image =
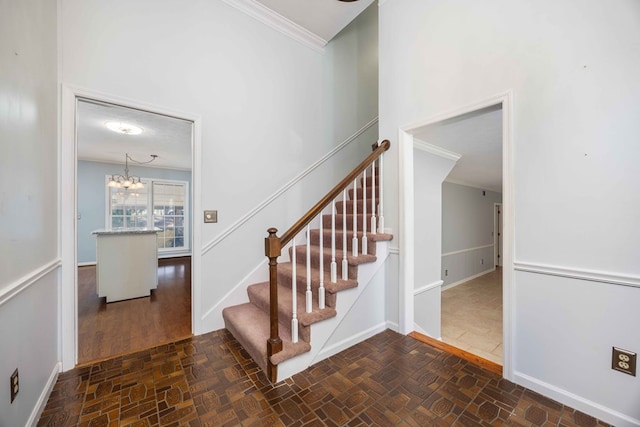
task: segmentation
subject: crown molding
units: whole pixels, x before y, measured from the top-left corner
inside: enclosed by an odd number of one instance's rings
[[[414,136],[414,148],[418,149],[443,158],[455,161],[457,161],[462,157],[461,154],[456,153],[434,145],[425,142],[417,139]]]
[[[299,25],[268,8],[255,0],[222,0],[223,2],[270,27],[275,30],[304,45],[320,53],[324,53],[325,47],[328,42],[320,37]]]

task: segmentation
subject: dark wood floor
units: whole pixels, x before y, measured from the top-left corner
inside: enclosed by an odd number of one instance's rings
[[[96,291],[96,271],[95,266],[78,267],[78,361],[79,365],[156,346],[160,344],[176,341],[191,335],[191,257],[159,259],[157,290],[153,290],[151,296],[106,304],[105,298],[98,298]]]
[[[60,375],[37,426],[373,426],[575,426],[607,426],[598,420],[503,379],[498,375],[444,351],[388,330],[319,363],[287,380],[274,385],[268,383],[265,375],[228,331],[221,330],[69,371]]]

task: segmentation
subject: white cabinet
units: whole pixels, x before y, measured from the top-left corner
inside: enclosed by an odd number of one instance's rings
[[[155,229],[125,229],[121,230],[97,230],[93,232],[97,238],[97,292],[100,297],[106,297],[107,303],[117,301],[148,296],[151,290],[157,287],[158,254],[157,247],[157,237]]]

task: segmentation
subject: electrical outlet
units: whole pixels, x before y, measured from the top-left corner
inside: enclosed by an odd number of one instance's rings
[[[17,367],[10,378],[11,392],[10,391],[11,400],[11,404],[14,401],[19,391],[19,375]]]
[[[636,376],[636,358],[637,354],[632,352],[615,347],[613,347],[612,356],[612,369],[625,373],[629,375]]]

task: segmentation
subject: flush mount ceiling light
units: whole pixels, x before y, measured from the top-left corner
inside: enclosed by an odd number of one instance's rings
[[[143,129],[137,126],[133,125],[123,122],[110,121],[105,123],[105,126],[109,129],[115,132],[127,135],[137,135],[143,132]]]

